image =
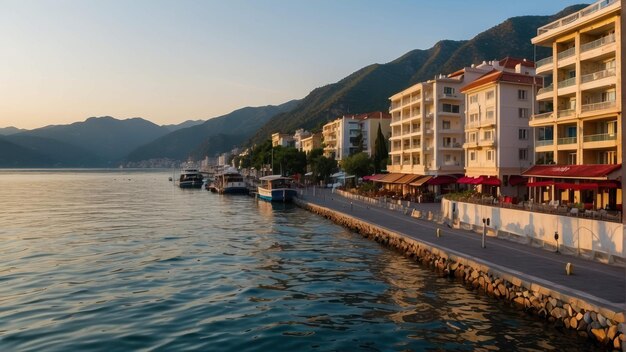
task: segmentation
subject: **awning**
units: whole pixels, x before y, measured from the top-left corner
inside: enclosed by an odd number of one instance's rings
[[[332,178],[336,178],[343,177],[346,175],[345,172],[338,172],[329,176]]]
[[[391,173],[385,175],[381,178],[376,180],[376,182],[389,183],[393,183],[404,176],[406,174],[398,173]]]
[[[538,187],[551,186],[555,184],[555,182],[553,181],[539,181],[537,182],[531,182],[527,183],[527,187]]]
[[[528,181],[528,179],[522,176],[516,175],[511,175],[508,180],[509,185],[514,186],[523,185],[527,183]]]
[[[372,175],[364,176],[362,179],[365,181],[375,181],[385,176],[387,174],[374,174],[376,175]]]
[[[419,179],[415,180],[408,185],[412,186],[419,187],[423,185],[433,177],[431,176],[421,176]]]
[[[445,185],[449,184],[456,183],[457,179],[456,177],[448,175],[441,175],[433,178],[427,181],[427,184],[432,185]]]
[[[410,174],[405,174],[404,176],[394,182],[394,183],[401,184],[408,184],[422,177],[422,175]]]
[[[559,189],[583,190],[593,190],[598,188],[598,184],[596,183],[555,183],[555,187]]]
[[[522,173],[523,176],[540,177],[568,178],[597,179],[605,180],[609,174],[620,169],[622,164],[594,164],[592,165],[536,165]]]
[[[485,176],[481,176],[478,181],[478,184],[490,186],[499,186],[501,185],[501,181],[495,176],[488,176],[490,177]]]
[[[608,180],[606,181],[602,181],[598,182],[599,189],[600,188],[621,188],[621,183],[620,181],[612,180]]]
[[[475,178],[473,177],[463,176],[457,180],[457,183],[462,184],[475,184]]]

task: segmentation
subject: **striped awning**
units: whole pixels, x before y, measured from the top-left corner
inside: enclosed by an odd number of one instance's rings
[[[404,176],[394,182],[394,183],[399,184],[409,184],[414,181],[421,177],[422,177],[422,175],[410,174],[405,174]]]
[[[419,187],[423,185],[429,180],[433,177],[431,176],[420,176],[420,178],[415,180],[408,185],[412,186]]]
[[[404,176],[406,174],[398,173],[389,173],[391,174],[387,174],[383,177],[376,180],[375,181],[375,182],[388,183],[396,183],[396,181]]]

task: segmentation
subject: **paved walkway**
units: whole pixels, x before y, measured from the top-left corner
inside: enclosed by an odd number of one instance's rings
[[[582,299],[590,303],[618,312],[626,310],[626,270],[622,267],[599,263],[576,257],[559,254],[530,246],[488,236],[486,248],[481,248],[481,236],[473,232],[454,229],[426,220],[415,219],[400,212],[372,206],[360,201],[348,199],[327,190],[317,189],[315,197],[310,190],[301,197],[305,201],[335,210],[394,231],[449,252],[455,252],[466,258],[478,261],[527,281],[535,282],[549,289]],[[574,275],[568,276],[565,272],[565,264],[570,261],[574,267]],[[437,239],[435,232],[438,227],[442,229],[442,236]]]

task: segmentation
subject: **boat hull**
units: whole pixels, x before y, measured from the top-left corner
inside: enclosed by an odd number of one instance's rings
[[[180,188],[189,189],[198,189],[202,188],[203,182],[201,181],[182,181],[178,184]]]
[[[218,189],[218,192],[222,194],[248,194],[249,192],[248,188],[246,187],[227,187],[223,189]]]
[[[289,188],[281,189],[276,189],[270,190],[260,187],[258,189],[258,197],[264,200],[270,201],[285,202],[289,202],[293,200],[297,195],[297,190]]]

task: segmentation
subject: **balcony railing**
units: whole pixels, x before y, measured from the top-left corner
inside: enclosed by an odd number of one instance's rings
[[[557,56],[558,60],[562,60],[569,57],[573,56],[575,53],[575,47],[571,47],[571,48],[565,50],[558,53]]]
[[[554,144],[554,140],[537,140],[535,145],[537,146],[535,147],[548,146],[552,145]]]
[[[557,85],[558,89],[564,88],[575,85],[576,83],[576,77],[571,77],[573,78],[566,79],[558,82]]]
[[[462,148],[462,145],[459,143],[444,143],[443,146],[443,148]]]
[[[601,0],[575,13],[565,17],[541,27],[537,31],[537,36],[571,23],[579,19],[590,15],[594,13],[619,1],[620,0]]]
[[[616,140],[617,138],[617,134],[615,133],[606,133],[604,134],[585,135],[583,138],[584,143],[585,142],[590,142],[603,141]]]
[[[439,96],[440,99],[457,99],[460,97],[456,94],[446,93],[441,93]]]
[[[550,84],[549,86],[542,88],[538,90],[537,95],[540,95],[546,93],[552,92],[554,88],[553,84]]]
[[[551,56],[537,61],[536,63],[536,67],[539,68],[539,67],[553,63],[553,57]]]
[[[557,113],[557,118],[560,118],[572,116],[575,114],[575,109],[568,109],[564,110],[559,110]]]
[[[606,45],[610,44],[615,42],[615,34],[611,34],[601,38],[581,45],[581,52],[585,52]]]
[[[602,110],[612,108],[616,106],[616,101],[604,101],[606,102],[602,102],[589,104],[582,105],[582,112],[586,112],[593,111]]]
[[[575,136],[573,137],[568,137],[558,138],[557,140],[557,144],[562,145],[573,144],[577,143],[577,137]]]
[[[608,77],[611,77],[616,75],[616,73],[615,69],[607,69],[605,70],[604,70],[581,76],[581,83],[585,83],[601,79]]]
[[[540,120],[544,119],[551,118],[554,112],[552,111],[548,112],[546,112],[538,114],[536,114],[532,115],[532,120]]]

